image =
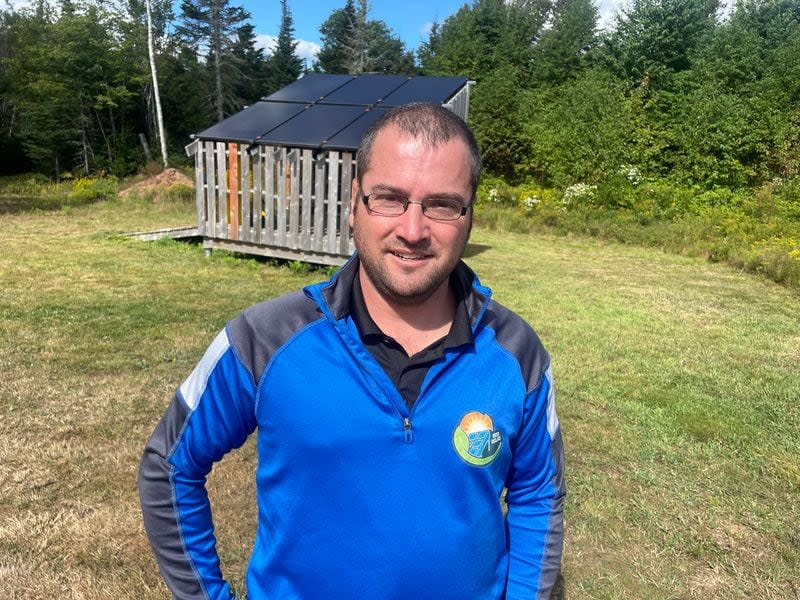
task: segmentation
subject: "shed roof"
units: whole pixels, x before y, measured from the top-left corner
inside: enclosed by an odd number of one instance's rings
[[[467,78],[421,76],[308,74],[255,104],[195,135],[196,139],[334,150],[356,150],[363,135],[371,124],[388,108],[416,101],[446,103],[467,84]]]

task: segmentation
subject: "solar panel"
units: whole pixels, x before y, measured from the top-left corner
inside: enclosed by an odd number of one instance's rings
[[[199,133],[194,137],[206,140],[345,150],[356,150],[366,129],[388,108],[416,101],[445,103],[468,83],[464,77],[413,77],[389,75],[362,75],[308,74],[252,106]]]
[[[404,84],[388,95],[381,102],[382,106],[398,106],[412,102],[427,102],[444,103],[463,87],[466,82],[463,77],[421,77],[410,79]]]
[[[369,127],[376,120],[388,109],[384,108],[373,108],[368,111],[363,113],[347,127],[329,139],[324,148],[334,150],[356,150],[360,145],[363,136]]]
[[[308,108],[283,125],[272,130],[261,139],[261,143],[317,148],[326,143],[329,138],[335,135],[354,121],[365,111],[365,107],[355,106],[329,106],[317,104]]]
[[[318,74],[310,73],[268,96],[264,100],[273,101],[309,103],[318,101],[322,98],[353,79],[353,75],[339,74]]]
[[[374,75],[362,75],[354,78],[349,82],[326,96],[320,103],[327,104],[366,105],[373,105],[408,81],[410,77],[400,76]]]
[[[218,141],[230,141],[246,143],[251,143],[255,141],[266,132],[282,124],[304,110],[305,106],[301,104],[266,103],[262,101],[237,113],[201,132],[195,137],[207,140]]]

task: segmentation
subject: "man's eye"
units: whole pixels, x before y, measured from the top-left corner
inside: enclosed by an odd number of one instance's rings
[[[392,194],[377,194],[374,198],[374,202],[384,205],[393,204],[402,205],[405,203],[405,199],[403,196]]]
[[[453,200],[441,198],[433,198],[427,200],[426,203],[429,209],[440,210],[460,210],[461,206],[459,203]]]

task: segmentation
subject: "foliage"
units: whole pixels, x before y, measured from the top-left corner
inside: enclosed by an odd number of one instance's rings
[[[334,10],[320,27],[322,46],[313,70],[329,73],[351,73],[374,72],[392,74],[412,74],[415,70],[413,54],[407,51],[404,44],[383,21],[368,19],[369,7],[367,0],[359,0],[357,8],[353,0],[347,0],[343,8]]]
[[[181,0],[181,21],[176,30],[179,36],[196,52],[205,56],[213,75],[214,91],[212,97],[213,112],[217,121],[221,121],[225,117],[241,107],[241,99],[232,94],[234,90],[231,83],[238,79],[239,61],[233,50],[239,29],[250,17],[249,13],[241,7],[231,5],[228,0]]]
[[[300,75],[303,69],[303,61],[296,55],[296,49],[298,42],[294,40],[294,29],[292,16],[286,0],[281,0],[281,23],[276,45],[266,64],[266,70],[268,81],[266,93],[271,93],[296,80]]]
[[[248,23],[240,26],[236,33],[236,39],[232,47],[231,51],[239,66],[240,77],[234,82],[235,94],[245,106],[256,102],[269,92],[272,77],[262,48],[257,47],[257,40],[254,26]],[[282,53],[285,42],[279,33],[278,45]]]
[[[633,162],[630,137],[634,119],[633,109],[626,100],[622,85],[602,70],[590,69],[559,85],[532,90],[521,97],[521,109],[524,135],[530,146],[529,158],[519,166],[520,171],[543,182],[563,186],[582,181],[598,182],[621,166]]]
[[[92,4],[83,8],[65,12],[56,20],[50,13],[30,11],[21,14],[14,24],[15,44],[25,52],[13,52],[6,62],[12,86],[10,96],[19,118],[18,133],[23,149],[34,164],[45,172],[56,175],[63,169],[77,169],[85,173],[102,169],[125,171],[125,163],[120,150],[129,144],[131,132],[125,129],[124,115],[131,106],[134,92],[130,87],[136,80],[136,72],[114,41],[113,15]]]
[[[117,183],[114,179],[108,178],[82,178],[74,181],[72,185],[72,190],[69,194],[69,199],[77,201],[82,203],[95,201],[112,197],[117,194]]]
[[[542,231],[585,234],[631,244],[658,247],[676,253],[703,257],[712,262],[725,262],[737,268],[760,275],[800,292],[800,179],[767,184],[752,192],[734,192],[725,188],[709,190],[679,186],[665,182],[644,182],[628,168],[596,185],[579,182],[561,191],[528,185],[512,186],[497,178],[485,178],[478,190],[478,208],[475,213],[476,224],[516,232]]]
[[[321,48],[316,58],[315,70],[330,73],[348,73],[350,60],[350,44],[353,38],[356,19],[356,12],[353,0],[346,0],[345,6],[340,9],[335,9],[321,25],[319,29],[321,36]]]
[[[607,206],[629,207],[631,200],[614,181],[626,167],[635,168],[642,179],[690,189],[756,189],[779,177],[790,181],[800,173],[800,24],[797,0],[740,0],[722,17],[718,0],[633,0],[618,13],[610,30],[597,34],[598,9],[588,0],[472,0],[432,27],[427,40],[417,50],[418,63],[385,22],[369,18],[369,0],[346,0],[321,23],[322,48],[313,69],[330,73],[376,72],[465,76],[476,82],[471,94],[470,121],[483,152],[487,171],[517,183],[562,188],[578,183],[609,188]],[[146,57],[143,0],[109,3],[92,0],[69,1],[39,0],[21,9],[0,9],[0,154],[4,172],[30,167],[57,178],[61,172],[130,174],[146,161],[138,136],[155,140],[154,109]],[[169,0],[153,0],[157,62],[170,156],[185,161],[181,151],[191,135],[296,78],[302,71],[288,5],[284,0],[276,50],[268,59],[257,45],[257,32],[245,11],[228,0],[184,0],[176,21]]]
[[[592,0],[554,0],[550,27],[544,31],[534,48],[533,63],[533,77],[538,82],[548,84],[559,84],[579,74],[588,65],[590,52],[594,47],[597,41],[598,10]]]
[[[547,18],[551,4],[545,0],[526,2],[505,2],[501,0],[477,0],[471,4],[465,4],[439,26],[432,29],[421,58],[423,72],[432,75],[461,75],[480,81],[501,66],[508,65],[521,71],[522,78],[526,79],[533,56],[534,43]]]
[[[608,39],[605,48],[605,57],[610,67],[629,81],[632,86],[642,85],[654,89],[663,89],[671,85],[671,75],[691,68],[691,54],[714,29],[716,13],[720,5],[719,0],[632,0],[631,4],[621,10],[616,17],[615,29]]]

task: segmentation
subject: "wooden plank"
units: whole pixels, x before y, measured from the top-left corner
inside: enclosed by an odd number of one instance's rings
[[[292,159],[287,161],[290,167],[290,182],[289,213],[289,226],[287,244],[289,248],[295,249],[299,247],[299,235],[300,195],[300,159],[299,150],[296,149],[292,151]]]
[[[239,234],[239,239],[249,241],[253,241],[252,216],[252,209],[251,188],[250,183],[251,179],[250,156],[246,146],[239,144],[240,164],[240,185],[241,195],[240,199],[241,213],[241,222]]]
[[[263,218],[262,211],[264,210],[263,201],[263,176],[264,172],[263,153],[263,146],[257,146],[255,155],[252,158],[253,198],[252,224],[253,230],[251,237],[251,241],[258,243],[262,243],[262,228]]]
[[[226,153],[226,145],[222,142],[216,142],[216,155],[217,177],[218,188],[215,199],[217,204],[216,213],[217,217],[216,230],[216,237],[220,237],[224,238],[228,237],[227,222],[227,201],[226,164],[227,160]]]
[[[351,194],[351,189],[353,174],[352,153],[348,152],[342,152],[342,172],[340,186],[340,208],[339,230],[338,234],[339,240],[339,244],[338,253],[342,255],[350,255],[350,232],[349,221]]]
[[[299,233],[298,246],[305,251],[311,248],[311,220],[313,209],[312,178],[313,170],[313,159],[311,149],[303,149],[302,154],[301,172],[302,182],[301,203],[300,207],[301,215],[301,227]]]
[[[314,162],[314,180],[315,184],[314,203],[314,213],[312,237],[312,248],[316,251],[322,251],[324,248],[324,236],[325,200],[326,168],[329,157],[329,153],[324,160],[318,160]]]
[[[238,240],[239,236],[240,209],[239,202],[239,173],[238,144],[230,142],[227,147],[228,165],[228,204],[227,208],[228,218],[228,235],[229,239]]]
[[[276,231],[277,235],[274,240],[278,246],[286,247],[287,243],[287,226],[286,219],[287,199],[290,195],[290,182],[289,178],[290,174],[286,148],[281,148],[277,162],[276,172],[278,177],[276,183],[278,191],[276,211],[277,215],[276,224]]]
[[[206,215],[206,204],[205,200],[206,192],[204,185],[204,169],[205,165],[204,158],[203,145],[197,141],[191,143],[194,147],[195,177],[195,191],[196,213],[197,228],[201,236],[205,233]]]
[[[338,210],[339,188],[339,164],[340,152],[330,152],[328,159],[328,178],[327,211],[326,246],[326,251],[332,254],[337,253]]]
[[[216,182],[215,151],[214,142],[205,142],[206,177],[207,179],[206,196],[207,212],[205,237],[217,237],[216,212]]]
[[[270,147],[263,148],[263,172],[265,177],[264,192],[264,216],[261,243],[266,244],[273,244],[274,240],[275,198],[275,187],[274,174],[275,170],[274,149]]]

